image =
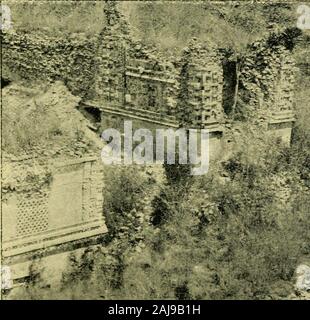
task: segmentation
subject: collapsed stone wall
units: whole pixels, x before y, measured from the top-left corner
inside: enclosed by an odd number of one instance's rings
[[[240,83],[239,100],[243,103],[241,107],[246,119],[258,122],[264,123],[281,113],[286,114],[292,113],[294,108],[293,104],[296,68],[290,51],[286,44],[282,40],[283,33],[278,32],[274,32],[268,34],[262,39],[251,44],[246,55],[244,56],[240,73]]]
[[[11,31],[2,33],[2,65],[3,69],[2,74],[4,78],[23,79],[34,81],[49,81],[62,80],[70,90],[74,94],[81,96],[91,96],[91,91],[93,84],[95,69],[94,59],[97,45],[97,41],[95,37],[92,39],[86,39],[81,36],[74,36],[70,39],[58,38],[53,38],[42,35],[19,33]]]
[[[124,85],[126,49],[129,38],[124,29],[120,23],[116,23],[115,19],[119,22],[119,17],[117,16],[112,18],[112,14],[106,13],[107,17],[107,26],[103,29],[98,38],[98,46],[95,54],[96,58],[95,60],[96,70],[95,77],[95,90],[96,94],[95,99],[115,105],[123,104],[124,96]]]
[[[297,61],[297,65],[299,70],[300,71],[299,76],[300,77],[299,82],[304,83],[307,81],[309,82],[310,74],[310,58],[308,46],[310,42],[310,34],[304,33],[298,39],[299,50],[298,48],[294,54],[295,60]]]

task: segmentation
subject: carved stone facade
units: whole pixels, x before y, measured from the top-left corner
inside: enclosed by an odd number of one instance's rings
[[[229,130],[231,119],[224,114],[223,90],[224,78],[222,57],[218,48],[209,43],[202,44],[194,39],[183,51],[180,56],[172,59],[163,58],[160,53],[151,48],[147,48],[133,38],[128,25],[120,14],[116,15],[116,9],[115,4],[110,4],[104,14],[115,16],[113,26],[107,26],[99,38],[98,50],[96,59],[102,62],[97,70],[94,99],[85,101],[85,105],[91,105],[98,108],[105,113],[151,122],[174,127],[184,126],[194,128],[206,128],[213,132],[217,132],[217,137],[223,136]],[[288,130],[283,135],[284,141],[289,142],[290,138],[290,131],[294,120],[293,103],[295,68],[289,50],[282,44],[268,48],[270,39],[275,35],[271,33],[264,38],[250,45],[246,54],[239,59],[244,61],[240,69],[239,87],[243,87],[237,94],[236,101],[243,100],[245,94],[250,111],[246,120],[257,124],[262,123],[273,132],[278,132],[282,137],[280,127],[287,126]]]
[[[107,1],[103,16],[107,24],[99,34],[90,39],[78,38],[66,39],[66,43],[61,39],[40,39],[31,35],[3,33],[3,66],[4,74],[16,73],[23,78],[32,79],[63,79],[72,93],[80,95],[85,105],[91,105],[106,113],[157,123],[161,123],[165,126],[191,126],[197,128],[207,128],[221,133],[229,120],[225,117],[223,97],[223,83],[227,84],[223,70],[223,63],[219,48],[209,43],[200,44],[197,40],[193,40],[178,57],[168,58],[153,48],[147,47],[135,39],[126,20],[117,9],[117,3]],[[293,115],[293,93],[295,70],[290,52],[280,40],[278,44],[270,45],[270,39],[277,37],[271,32],[264,38],[250,45],[246,53],[239,59],[243,62],[240,69],[239,88],[236,101],[245,101],[244,111],[248,112],[247,120],[254,123],[285,122],[292,127]],[[27,51],[18,49],[27,46]],[[230,94],[234,93],[234,88],[230,88]],[[53,52],[46,55],[46,51]]]
[[[102,166],[96,162],[97,159],[84,158],[64,163],[56,164],[51,175],[51,183],[44,188],[40,189],[40,192],[8,192],[2,206],[3,212],[3,243],[2,245],[4,258],[11,257],[35,250],[57,245],[98,234],[105,233],[106,229],[103,218],[102,207],[103,200],[102,196],[103,185]],[[14,167],[18,171],[18,165]]]

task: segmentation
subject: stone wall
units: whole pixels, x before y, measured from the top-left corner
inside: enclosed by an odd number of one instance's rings
[[[199,44],[195,39],[183,51],[180,56],[173,59],[164,58],[153,48],[148,48],[135,39],[126,20],[117,9],[116,3],[107,1],[103,16],[106,23],[103,31],[92,39],[77,38],[69,39],[49,39],[39,36],[9,33],[3,35],[3,57],[4,73],[14,73],[25,79],[46,79],[50,80],[63,79],[70,90],[83,98],[83,101],[97,107],[101,111],[117,115],[149,120],[165,125],[176,123],[180,126],[186,125],[198,128],[208,128],[212,131],[222,132],[222,126],[227,120],[224,110],[232,101],[226,97],[223,102],[223,62],[218,50],[211,43]],[[294,63],[291,57],[290,50],[283,39],[283,32],[270,32],[263,39],[252,44],[240,59],[238,102],[237,108],[245,120],[254,123],[263,123],[267,128],[270,123],[293,122]],[[233,88],[224,88],[224,91],[234,92]],[[235,83],[235,78],[225,82]]]
[[[215,48],[208,44],[204,45],[200,44],[194,39],[183,51],[181,61],[180,84],[180,88],[177,115],[180,122],[188,125],[192,127],[209,128],[216,126],[223,120],[222,93],[223,87],[223,72],[220,59]]]
[[[172,63],[159,58],[158,54],[154,48],[147,48],[132,36],[130,29],[125,19],[117,10],[114,3],[108,3],[106,7],[105,14],[107,24],[98,37],[98,49],[96,55],[97,72],[95,76],[95,85],[96,97],[92,100],[97,102],[101,105],[123,109],[124,110],[143,111],[165,115],[173,114],[177,103],[176,100],[177,95],[176,90],[177,83],[176,78],[178,72]]]
[[[293,47],[287,30],[281,31],[275,30],[265,35],[261,40],[257,41],[250,45],[246,53],[242,59],[242,65],[240,69],[240,88],[238,100],[244,102],[240,109],[246,121],[256,125],[260,128],[267,129],[268,134],[281,139],[285,144],[290,145],[292,128],[295,120],[294,105],[295,80],[297,72],[292,54]]]
[[[91,40],[75,35],[70,39],[48,38],[44,36],[11,32],[3,34],[2,42],[3,76],[9,79],[19,78],[32,81],[44,80],[49,81],[63,80],[72,93],[81,97],[86,107],[99,108],[101,127],[109,127],[114,120],[117,126],[122,127],[122,121],[130,118],[135,119],[134,126],[155,129],[159,127],[187,127],[200,129],[205,128],[210,129],[210,159],[223,158],[223,151],[227,152],[228,145],[224,143],[230,139],[236,126],[235,120],[224,114],[223,83],[224,78],[222,58],[217,49],[210,43],[201,44],[195,39],[181,52],[180,56],[173,59],[164,58],[153,48],[148,48],[133,38],[128,25],[113,3],[108,2],[103,17],[106,21],[106,27]],[[102,212],[102,171],[96,162],[79,159],[65,165],[61,164],[37,180],[30,181],[30,185],[38,184],[37,193],[18,182],[18,186],[21,192],[8,186],[4,188],[3,223],[11,228],[5,228],[3,251],[4,256],[9,260],[30,250],[46,248],[87,237],[93,237],[106,232]],[[289,143],[294,119],[293,96],[295,69],[289,48],[281,39],[281,33],[269,33],[265,38],[252,44],[239,60],[240,66],[238,100],[238,107],[244,120],[254,125],[259,124]],[[236,78],[226,81],[236,85]],[[232,103],[229,98],[225,103]]]
[[[178,87],[178,71],[172,63],[171,63],[150,58],[146,60],[130,59],[126,68],[125,102],[125,108],[134,109],[142,109],[148,111],[157,113],[163,116],[166,115],[175,115],[177,103]]]
[[[97,227],[99,235],[105,227],[102,209],[103,203],[103,165],[94,158],[82,158],[63,162],[55,162],[46,174],[46,168],[42,167],[36,179],[19,181],[19,190],[11,190],[8,185],[4,185],[4,194],[2,206],[3,218],[3,223],[6,227],[3,231],[3,257],[9,257],[15,256],[30,251],[44,248],[48,246],[89,237],[88,229],[92,234]],[[14,170],[25,170],[27,166],[24,160],[14,163]],[[35,185],[41,181],[39,179],[43,181],[39,186]],[[29,166],[33,162],[29,159]]]
[[[23,79],[33,81],[51,81],[62,80],[73,94],[79,95],[80,97],[91,96],[91,89],[93,88],[95,68],[94,60],[97,44],[96,36],[92,39],[87,39],[80,35],[73,35],[71,39],[63,38],[53,38],[42,35],[19,33],[11,31],[2,33],[2,74],[3,78],[12,79]]]
[[[261,40],[253,43],[249,48],[247,53],[243,58],[243,62],[240,74],[240,86],[244,89],[240,91],[240,99],[246,103],[248,112],[247,116],[248,120],[252,120],[260,122],[267,122],[281,115],[285,117],[292,118],[295,80],[296,69],[294,63],[291,52],[281,40],[282,33],[277,32],[273,32],[268,34]]]
[[[213,126],[223,119],[222,102],[223,71],[217,50],[211,45],[207,47],[194,42],[185,48],[181,56],[173,59],[164,58],[153,48],[147,48],[133,38],[128,25],[120,14],[116,14],[115,8],[112,4],[106,10],[107,20],[111,20],[100,34],[97,55],[97,73],[95,77],[95,89],[96,95],[91,104],[100,106],[104,111],[108,111],[126,113],[130,116],[150,118],[164,122],[169,117],[181,125],[185,124],[200,128]]]

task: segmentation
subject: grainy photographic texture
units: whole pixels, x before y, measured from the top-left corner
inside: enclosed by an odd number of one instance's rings
[[[192,299],[310,299],[310,47],[310,3],[278,1],[146,1],[8,1],[1,1],[1,297],[6,300],[27,299]]]

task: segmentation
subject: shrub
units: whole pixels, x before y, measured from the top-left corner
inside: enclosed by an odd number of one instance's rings
[[[143,212],[143,210],[147,201],[147,196],[151,188],[147,176],[142,172],[137,170],[136,166],[128,166],[124,167],[114,167],[113,171],[107,170],[105,176],[104,207],[104,214],[106,217],[107,226],[111,235],[115,236],[121,233],[125,233],[134,237],[140,230],[139,229],[145,218]]]

